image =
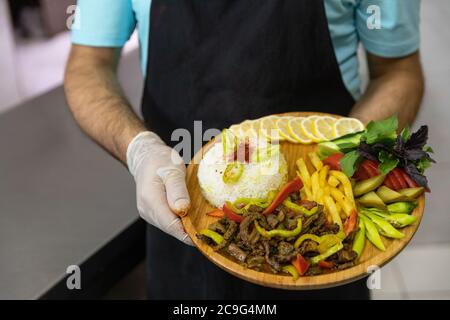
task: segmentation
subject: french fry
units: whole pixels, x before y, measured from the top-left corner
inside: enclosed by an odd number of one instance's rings
[[[336,188],[330,187],[330,194],[334,199],[340,206],[347,216],[350,216],[351,213],[354,208],[354,207],[350,201],[346,199],[345,195],[338,189]]]
[[[318,171],[320,171],[322,169],[323,165],[322,161],[319,158],[317,154],[318,153],[313,152],[309,152],[308,155],[312,164],[316,169]]]
[[[306,199],[312,201],[314,201],[311,190],[311,188],[305,185],[304,185],[300,192],[301,192],[301,197],[302,199]]]
[[[342,230],[343,228],[342,221],[338,211],[337,210],[336,205],[332,198],[329,196],[325,196],[324,199],[324,204],[328,211],[331,216],[333,222],[339,225],[340,229]]]
[[[342,208],[338,202],[336,200],[335,206],[336,204],[336,208],[339,213],[341,213]]]
[[[337,187],[339,184],[340,183],[338,179],[337,180],[334,176],[330,176],[328,179],[328,184],[332,187]]]
[[[322,189],[320,189],[319,180],[319,176],[318,171],[315,171],[311,176],[311,190],[312,196],[314,201],[318,202],[319,191]]]
[[[343,185],[344,193],[346,197],[351,203],[355,208],[355,204],[353,195],[352,186],[350,181],[346,175],[343,172],[335,170],[331,170],[329,175],[333,176],[340,181],[341,184]]]
[[[338,186],[338,188],[344,195],[345,192],[343,184],[340,183]]]
[[[326,165],[322,167],[319,172],[319,184],[321,188],[325,188],[325,187],[327,184],[327,180],[326,180],[329,170],[330,169],[328,165]]]
[[[306,164],[303,158],[301,158],[296,161],[297,166],[299,170],[298,171],[299,175],[303,182],[303,184],[311,188],[311,177],[306,165]]]

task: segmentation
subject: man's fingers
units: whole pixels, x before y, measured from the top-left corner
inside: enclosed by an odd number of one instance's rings
[[[165,186],[166,192],[167,201],[170,207],[174,212],[180,216],[186,215],[190,205],[190,199],[185,180],[185,169],[181,165],[176,167],[166,167],[158,169],[157,173],[161,178]]]

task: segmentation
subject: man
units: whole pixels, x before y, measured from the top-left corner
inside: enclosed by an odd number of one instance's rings
[[[185,183],[185,169],[180,157],[173,156],[171,134],[176,128],[186,128],[192,132],[194,120],[202,120],[204,129],[223,128],[248,118],[255,118],[270,114],[293,111],[320,111],[356,117],[366,122],[398,114],[401,126],[411,123],[416,115],[423,95],[423,79],[419,57],[419,0],[388,1],[374,0],[152,0],[79,0],[79,28],[73,31],[73,46],[68,64],[65,85],[68,102],[75,118],[88,135],[128,167],[136,180],[137,206],[140,214],[149,224],[147,237],[148,279],[149,297],[158,299],[185,298],[279,299],[296,298],[368,298],[368,293],[362,282],[327,290],[303,293],[264,288],[244,282],[220,270],[210,263],[193,247],[176,214],[184,212],[189,208],[189,197]],[[144,123],[134,114],[122,93],[115,72],[121,48],[138,25],[141,48],[142,69],[146,77],[142,106]],[[361,96],[358,72],[357,47],[360,41],[366,50],[370,73],[370,83],[365,93]],[[380,18],[380,29],[370,15]]]

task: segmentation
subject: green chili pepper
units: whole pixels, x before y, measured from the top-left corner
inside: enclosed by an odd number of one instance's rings
[[[199,232],[200,234],[205,236],[211,239],[217,244],[221,244],[224,240],[224,238],[218,233],[214,231],[208,229],[204,229]]]
[[[296,228],[292,230],[288,230],[276,229],[268,231],[260,226],[257,221],[254,222],[256,229],[263,237],[268,238],[277,237],[288,238],[296,236],[301,232],[302,228],[302,221],[301,219],[297,219],[297,226]]]
[[[317,248],[320,254],[324,253],[330,248],[336,245],[337,244],[342,243],[342,239],[337,236],[338,235],[331,234],[327,234],[320,237],[320,242],[318,248]]]
[[[322,236],[318,236],[313,234],[304,234],[299,237],[294,244],[294,249],[298,249],[302,243],[306,240],[311,240],[319,244],[318,249],[320,253],[324,253],[325,252],[331,247],[337,244],[342,242],[343,239],[341,238],[336,234],[327,234]]]
[[[223,174],[223,179],[224,183],[228,184],[237,182],[239,180],[243,173],[244,169],[244,165],[241,163],[237,162],[233,162],[233,163],[227,165],[227,166]]]
[[[318,263],[322,260],[324,260],[336,253],[342,249],[343,249],[343,245],[342,243],[338,243],[330,248],[325,252],[321,254],[311,258],[310,262],[314,265]]]
[[[276,190],[270,190],[266,199],[262,198],[239,198],[235,200],[233,204],[236,209],[236,210],[240,210],[243,211],[248,209],[251,205],[255,205],[260,207],[263,208],[267,208],[271,203],[277,192]],[[237,209],[237,206],[241,206],[243,205],[242,209]]]
[[[385,252],[385,247],[378,232],[376,225],[368,218],[365,216],[361,214],[359,214],[360,219],[362,220],[365,226],[366,230],[366,236],[372,244],[380,250]]]
[[[417,205],[417,203],[415,202],[397,202],[395,203],[394,203],[387,205],[387,210],[391,213],[402,213],[409,214],[414,210]]]
[[[285,265],[287,266],[283,266],[282,269],[283,272],[291,274],[293,280],[297,280],[299,278],[299,274],[296,268],[292,265]]]
[[[373,221],[378,228],[379,232],[383,235],[390,238],[400,239],[404,237],[405,235],[401,232],[394,228],[390,223],[376,215],[370,212],[365,212],[364,214],[371,220]]]
[[[359,228],[359,229],[356,234],[353,243],[352,250],[357,253],[358,257],[360,256],[363,250],[365,245],[366,229],[364,222],[360,219],[358,224]]]
[[[322,238],[318,236],[313,234],[304,234],[298,238],[294,244],[294,248],[296,249],[299,248],[302,243],[306,240],[310,240],[314,241],[318,243],[320,243],[321,239]]]
[[[396,228],[402,228],[412,224],[416,222],[417,218],[416,217],[409,214],[397,213],[391,214],[387,214],[383,211],[375,208],[365,208],[362,212],[370,211],[372,213],[382,218],[390,223]]]
[[[299,214],[303,214],[308,217],[318,212],[318,206],[316,206],[310,210],[309,210],[304,207],[300,205],[298,205],[289,200],[289,198],[285,200],[284,199],[283,203],[286,207]]]

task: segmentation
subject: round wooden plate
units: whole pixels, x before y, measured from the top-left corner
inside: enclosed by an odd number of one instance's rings
[[[409,242],[419,227],[423,214],[425,201],[422,195],[418,200],[418,205],[412,214],[418,218],[416,223],[403,229],[405,238],[393,240],[383,237],[382,238],[387,250],[383,252],[375,248],[370,242],[366,241],[365,248],[356,266],[345,270],[314,276],[304,276],[295,281],[288,275],[261,272],[246,268],[215,251],[209,246],[197,239],[196,235],[199,230],[206,228],[211,223],[218,219],[205,215],[214,209],[205,199],[202,195],[197,176],[198,164],[202,156],[213,144],[213,140],[197,153],[187,169],[187,184],[191,199],[191,208],[187,216],[182,219],[184,227],[198,249],[212,262],[224,270],[244,280],[267,287],[295,290],[304,290],[328,288],[345,284],[359,279],[367,275],[373,266],[381,267],[395,257]],[[281,142],[281,149],[289,165],[289,178],[294,178],[296,173],[295,162],[300,157],[306,158],[308,152],[316,150],[316,144],[308,145],[295,144],[287,142]],[[294,116],[324,115],[319,113],[301,112],[284,114]],[[311,166],[309,171],[314,171]]]

